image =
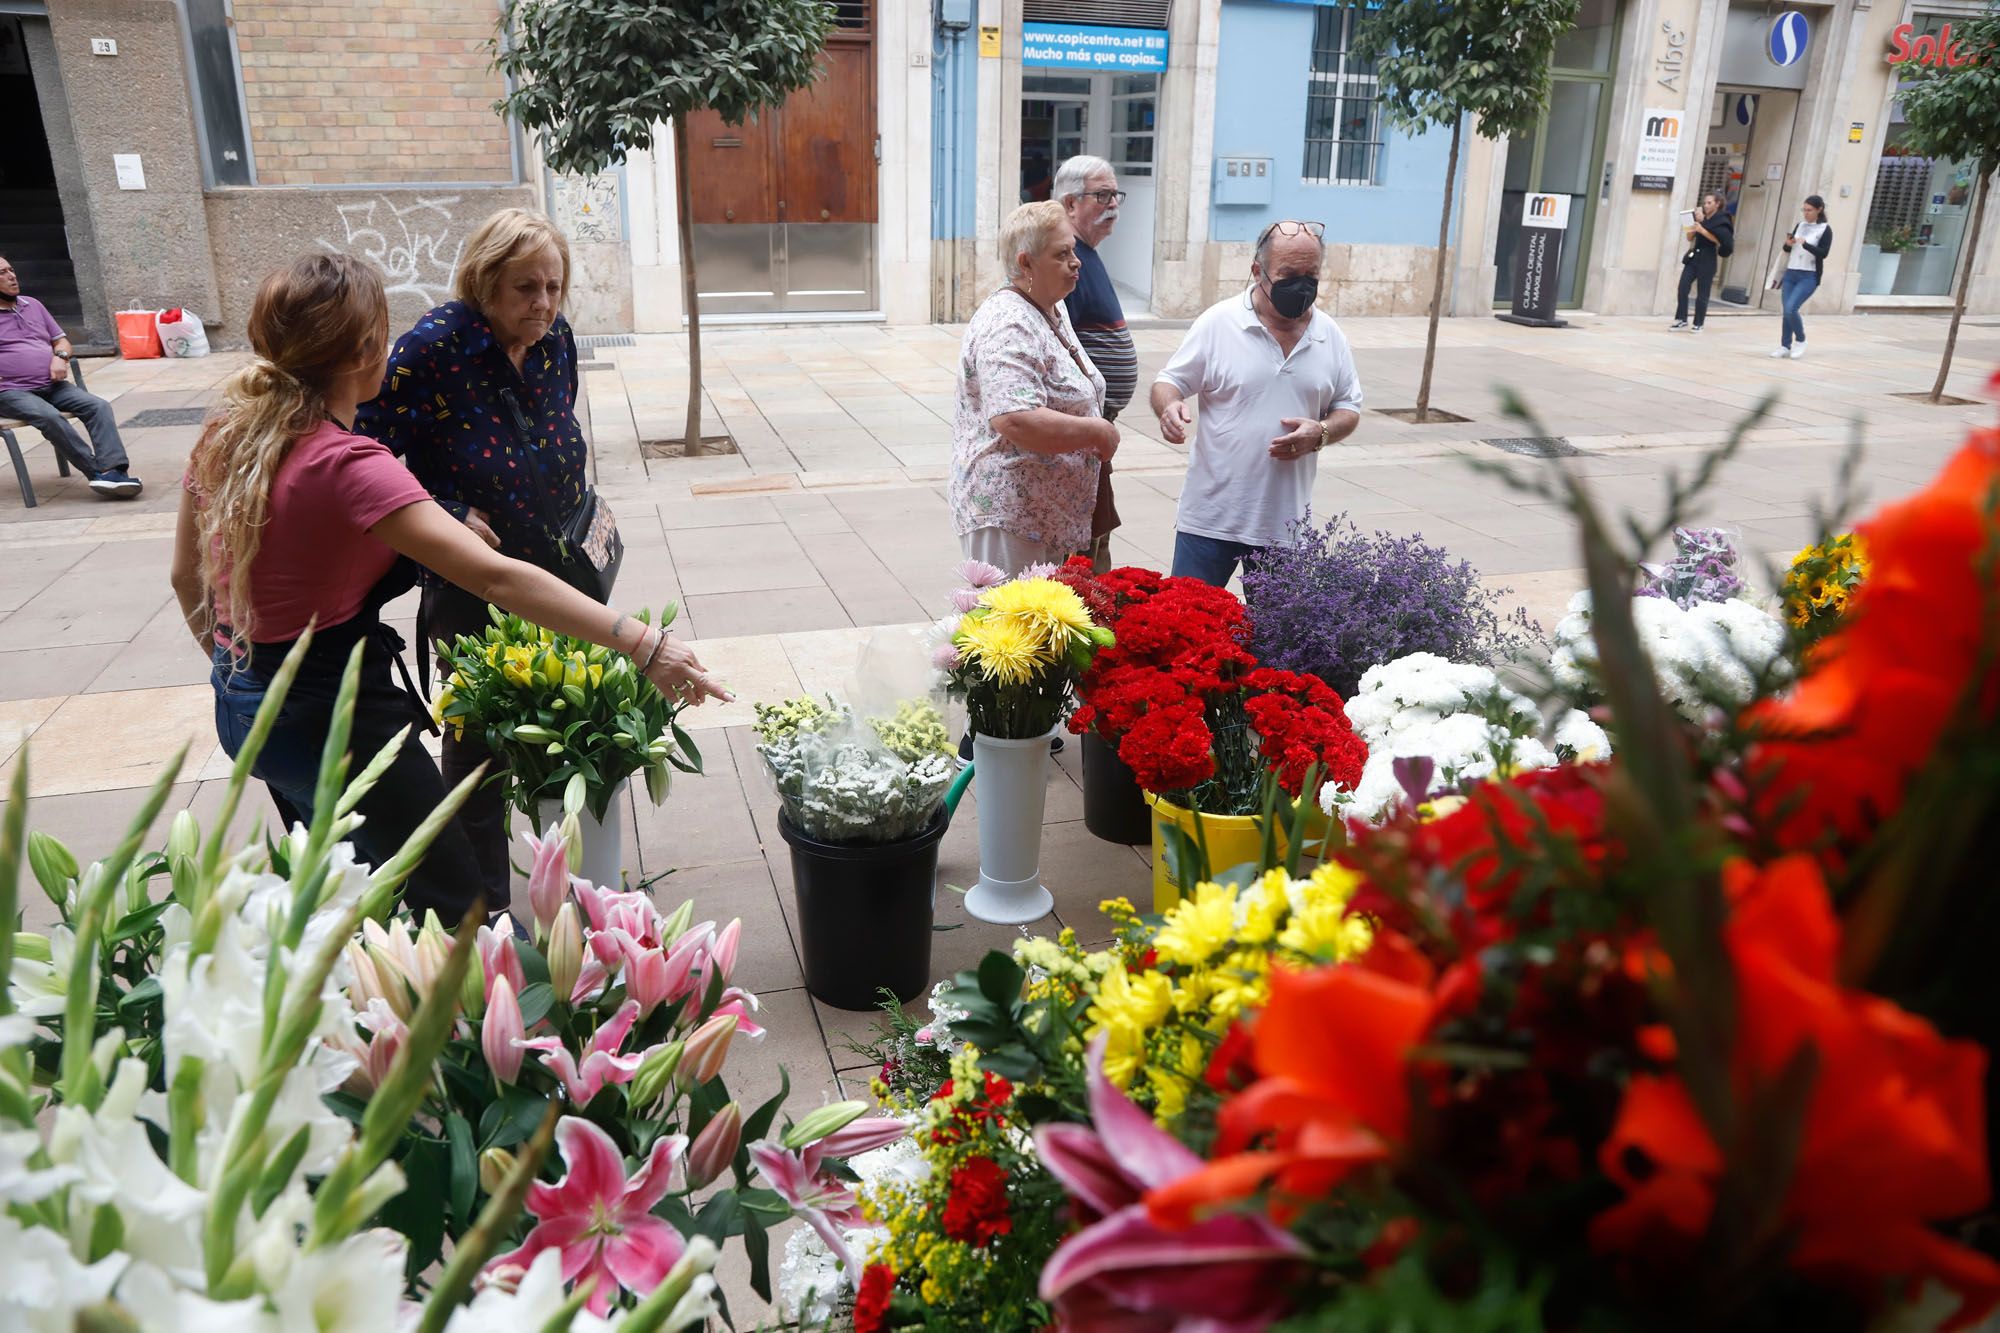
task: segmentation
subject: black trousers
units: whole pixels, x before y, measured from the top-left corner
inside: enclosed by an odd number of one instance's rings
[[[1696,292],[1693,319],[1694,326],[1698,328],[1704,324],[1712,285],[1717,272],[1717,260],[1713,254],[1699,253],[1685,258],[1678,286],[1678,298],[1675,318],[1677,322],[1688,320],[1689,288],[1694,286]]]
[[[469,729],[461,740],[447,727],[442,738],[441,767],[446,789],[454,788],[483,763],[487,765],[486,778],[461,808],[457,823],[462,830],[493,910],[503,910],[510,902],[509,809],[505,798],[507,765]],[[423,591],[424,634],[433,642],[418,645],[418,652],[436,651],[439,682],[449,677],[451,668],[443,652],[461,634],[481,635],[491,623],[485,603],[453,585],[426,586]]]
[[[317,636],[252,772],[265,782],[287,829],[295,822],[311,823],[318,768],[347,655],[356,638],[367,638],[351,735],[351,776],[358,773],[403,726],[425,720],[421,703],[391,673],[400,638],[374,622],[372,611],[364,613],[367,624],[335,626]],[[374,867],[385,863],[436,808],[449,790],[415,731],[392,764],[357,807],[365,822],[350,836],[360,860]],[[444,826],[407,882],[403,901],[416,919],[429,909],[451,926],[485,895],[471,847],[457,820]],[[289,644],[254,645],[249,662],[237,665],[218,647],[212,676],[219,739],[232,758],[239,752]]]

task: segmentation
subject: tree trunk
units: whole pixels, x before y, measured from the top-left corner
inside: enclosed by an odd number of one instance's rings
[[[1415,420],[1419,423],[1427,422],[1442,302],[1456,172],[1460,151],[1463,118],[1459,117],[1453,122],[1438,243],[1434,268],[1433,292],[1430,304],[1425,354],[1416,403]]]
[[[1955,350],[1955,346],[1974,268],[1994,168],[2000,164],[1982,160],[1975,196],[1971,227],[1964,249],[1963,265],[1940,369],[1929,398],[1930,402],[1937,403],[1943,398]]]
[[[674,117],[673,126],[677,195],[677,211],[683,295],[688,341],[689,385],[683,450],[688,457],[705,453],[701,434],[703,393],[696,267],[692,234],[688,143],[685,114]]]

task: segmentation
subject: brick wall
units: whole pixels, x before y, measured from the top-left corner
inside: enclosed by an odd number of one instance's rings
[[[498,7],[492,0],[401,0],[393,5],[364,0],[236,0],[233,7],[258,184],[269,185],[507,181],[514,171],[508,130],[491,106],[505,91],[504,80],[489,68]]]

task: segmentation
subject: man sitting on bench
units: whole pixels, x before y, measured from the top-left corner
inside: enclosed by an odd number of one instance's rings
[[[142,483],[128,474],[128,463],[111,404],[70,383],[71,343],[42,303],[21,293],[18,275],[5,257],[0,255],[0,417],[14,417],[32,425],[88,478],[91,490],[101,498],[133,499],[143,491]],[[89,431],[90,444],[79,438],[65,419],[65,413],[77,416]]]

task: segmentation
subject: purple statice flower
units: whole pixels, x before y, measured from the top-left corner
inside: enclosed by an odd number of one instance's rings
[[[1495,608],[1504,591],[1492,592],[1480,585],[1478,571],[1416,535],[1404,537],[1381,531],[1364,535],[1343,513],[1319,528],[1308,515],[1293,527],[1293,545],[1269,548],[1242,576],[1253,632],[1252,652],[1267,666],[1318,675],[1344,697],[1356,692],[1360,675],[1369,668],[1422,650],[1464,664],[1499,665],[1540,639],[1540,630],[1521,609],[1503,618]]]
[[[956,568],[955,573],[964,584],[976,589],[989,588],[1008,581],[1006,573],[993,566],[977,559],[967,559]]]

